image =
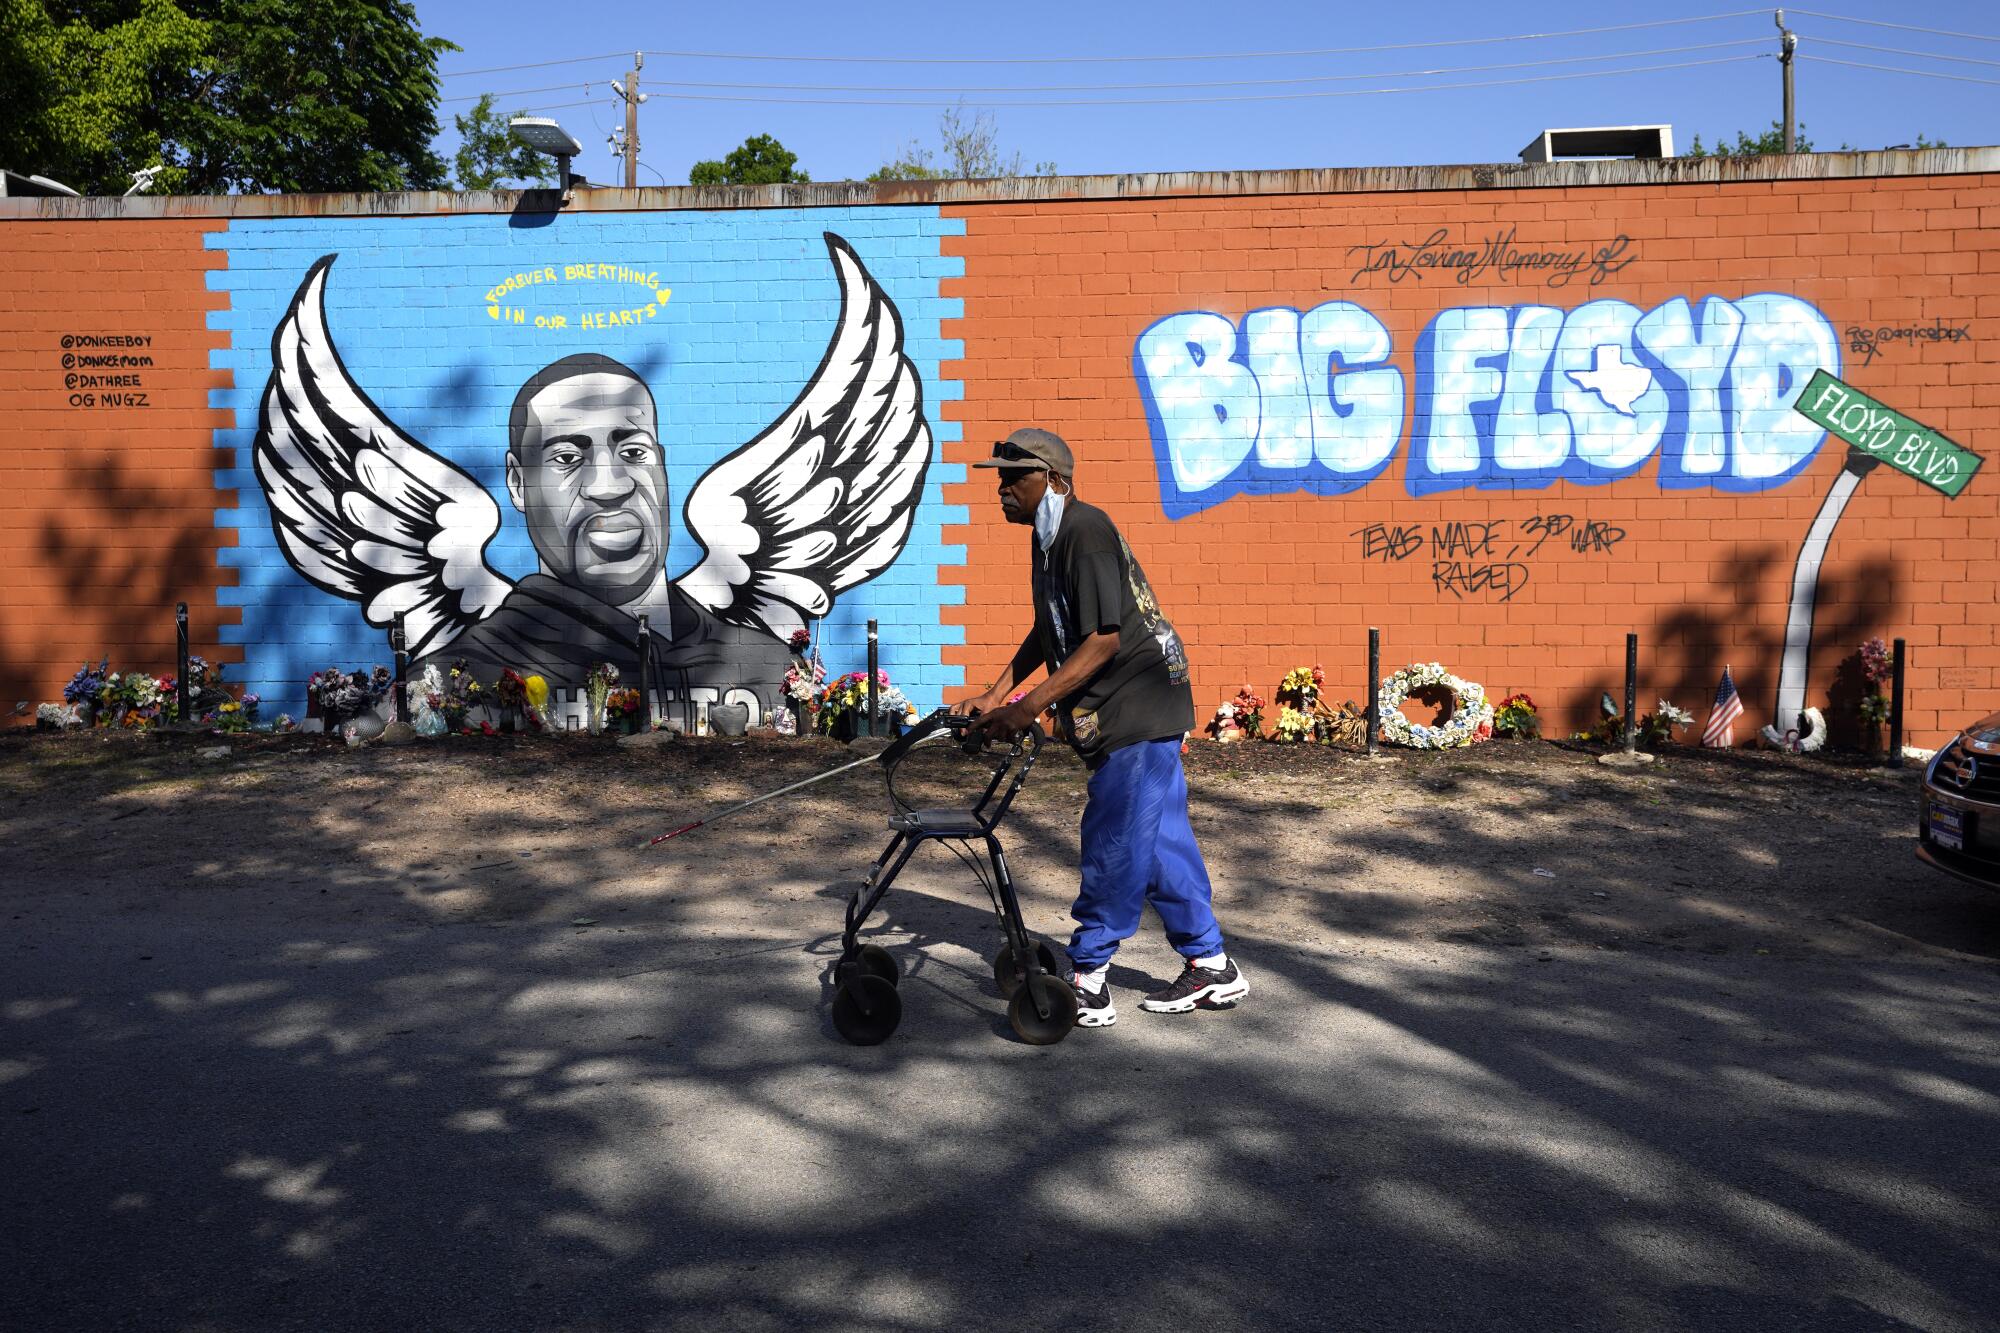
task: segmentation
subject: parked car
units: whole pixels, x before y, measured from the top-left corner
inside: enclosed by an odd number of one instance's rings
[[[2000,715],[2000,711],[1971,725],[1938,751],[1926,767],[1920,801],[1918,857],[1930,864],[1965,879],[1989,887],[2000,888]]]

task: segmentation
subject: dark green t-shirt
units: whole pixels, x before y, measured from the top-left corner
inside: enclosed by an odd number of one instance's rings
[[[1187,657],[1179,636],[1164,616],[1140,565],[1109,517],[1102,510],[1070,497],[1056,535],[1046,554],[1031,531],[1029,540],[1036,632],[1045,664],[1052,673],[1092,632],[1117,630],[1120,642],[1114,658],[1057,706],[1058,730],[1092,769],[1112,750],[1142,741],[1181,736],[1193,727],[1194,715]]]

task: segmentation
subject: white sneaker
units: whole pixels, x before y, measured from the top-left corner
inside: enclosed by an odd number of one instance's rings
[[[1094,993],[1083,986],[1079,975],[1072,973],[1070,983],[1077,999],[1078,1007],[1077,1027],[1108,1027],[1115,1024],[1117,1015],[1108,984],[1102,985]]]
[[[1249,994],[1249,986],[1232,958],[1221,971],[1200,967],[1190,958],[1181,976],[1171,985],[1146,997],[1139,1006],[1145,1011],[1157,1013],[1184,1013],[1199,1009],[1229,1009]]]

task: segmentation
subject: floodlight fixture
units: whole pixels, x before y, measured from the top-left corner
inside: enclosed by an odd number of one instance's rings
[[[143,194],[150,190],[157,179],[166,169],[162,164],[140,169],[132,174],[132,184],[125,193],[126,197],[136,194]]]
[[[42,175],[30,174],[27,179],[46,189],[52,194],[68,197],[82,197],[78,191],[54,179]]]
[[[570,166],[571,159],[581,151],[582,145],[553,119],[545,117],[520,116],[510,120],[509,127],[513,135],[532,149],[556,157],[559,165],[561,195],[565,204],[570,201],[572,184],[583,179],[572,174]]]
[[[552,118],[523,116],[510,119],[510,131],[532,149],[560,158],[573,156],[581,151],[582,145]]]

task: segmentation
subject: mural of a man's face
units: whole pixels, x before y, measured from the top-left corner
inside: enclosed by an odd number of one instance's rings
[[[616,606],[640,597],[662,573],[666,539],[667,483],[652,397],[643,383],[620,373],[594,372],[563,379],[540,390],[528,403],[525,429],[508,453],[506,479],[511,500],[526,518],[531,538],[547,574]]]

